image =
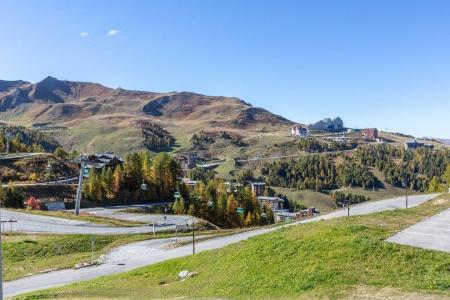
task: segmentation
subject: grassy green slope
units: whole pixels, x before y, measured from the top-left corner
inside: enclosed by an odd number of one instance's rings
[[[421,206],[405,210],[398,210],[357,217],[344,218],[301,225],[252,238],[246,241],[217,250],[200,253],[194,256],[172,260],[119,275],[104,277],[94,280],[23,296],[22,299],[101,299],[136,299],[190,297],[239,298],[303,298],[308,299],[318,297],[337,298],[358,297],[370,290],[370,297],[374,297],[379,293],[384,295],[399,294],[407,298],[422,298],[430,294],[439,298],[450,297],[450,254],[434,251],[413,248],[385,242],[386,238],[403,229],[450,206],[450,198],[447,194],[444,201],[431,201]],[[199,275],[184,282],[177,282],[176,275],[183,269],[198,271]]]
[[[91,241],[92,235],[64,235],[42,234],[37,235],[19,234],[5,234],[3,243],[4,271],[4,280],[11,280],[28,275],[38,273],[47,270],[70,268],[77,263],[91,261]],[[95,236],[94,258],[96,259],[102,254],[113,248],[123,244],[153,238],[153,236],[146,234],[140,235],[101,235]]]

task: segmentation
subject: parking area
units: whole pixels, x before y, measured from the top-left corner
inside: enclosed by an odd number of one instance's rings
[[[388,239],[389,242],[412,246],[422,248],[448,252],[450,253],[450,209],[448,209],[434,216],[416,224],[396,234]]]

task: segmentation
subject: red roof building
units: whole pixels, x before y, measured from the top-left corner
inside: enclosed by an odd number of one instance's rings
[[[376,128],[367,128],[362,130],[362,133],[365,138],[372,139],[374,140],[379,138],[378,131]]]

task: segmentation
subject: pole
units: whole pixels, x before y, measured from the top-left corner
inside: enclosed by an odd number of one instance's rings
[[[408,189],[407,184],[405,189],[406,195],[406,208],[408,208]]]
[[[280,218],[282,223],[283,221],[283,202],[280,203],[281,207],[281,217]]]
[[[175,231],[175,241],[177,244],[177,238],[178,240],[177,233],[177,226],[176,224]]]
[[[91,240],[91,263],[93,261],[94,253],[94,240]]]
[[[348,200],[347,205],[347,212],[349,218],[350,215],[350,203]]]
[[[155,223],[154,222],[152,223],[153,229],[153,236],[155,236]]]
[[[75,214],[78,215],[79,215],[81,201],[82,183],[84,175],[84,173],[83,175],[84,169],[83,156],[81,156],[81,165],[79,177],[77,192],[76,197],[75,210]]]
[[[195,226],[194,219],[192,219],[192,235],[193,241],[192,239],[193,251],[193,256],[195,253]]]

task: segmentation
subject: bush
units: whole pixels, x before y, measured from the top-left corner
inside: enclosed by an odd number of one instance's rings
[[[20,192],[13,188],[8,188],[3,192],[1,194],[1,202],[2,206],[9,208],[24,208],[24,202],[25,198]]]

